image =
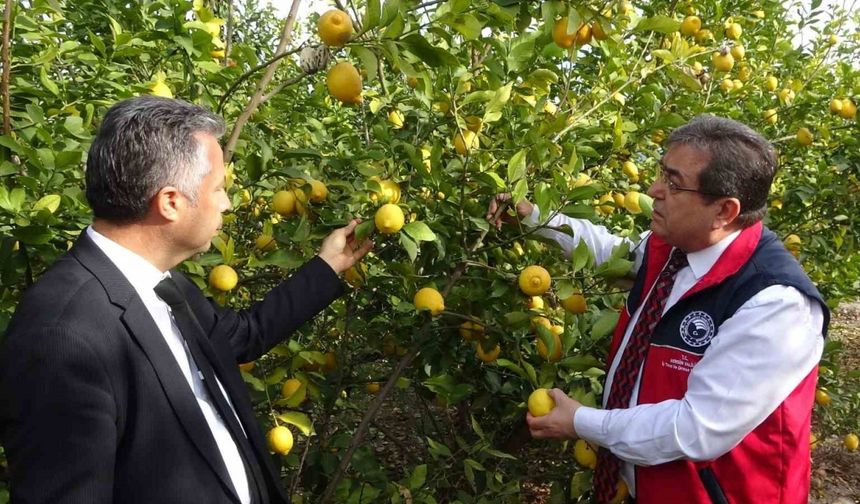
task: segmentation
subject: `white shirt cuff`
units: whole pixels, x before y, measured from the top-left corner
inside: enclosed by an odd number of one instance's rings
[[[522,219],[521,222],[525,225],[530,227],[534,227],[540,224],[540,211],[539,207],[535,204],[533,204],[533,209],[530,215]]]
[[[576,410],[573,421],[575,431],[579,437],[601,446],[605,446],[604,436],[604,424],[610,411],[583,406]]]

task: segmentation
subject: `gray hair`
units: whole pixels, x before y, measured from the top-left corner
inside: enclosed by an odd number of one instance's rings
[[[690,145],[709,154],[711,160],[699,176],[699,189],[707,193],[737,198],[741,207],[737,222],[743,227],[747,227],[761,220],[766,215],[768,194],[778,167],[777,155],[771,143],[751,128],[735,120],[706,115],[701,115],[671,133],[667,142],[667,148],[680,144]],[[719,197],[704,195],[708,199],[715,200]]]
[[[118,222],[134,222],[146,216],[150,200],[162,187],[175,186],[194,204],[197,200],[197,188],[209,171],[205,148],[194,136],[198,133],[210,134],[217,138],[224,134],[225,126],[223,119],[202,107],[179,100],[146,95],[118,102],[109,109],[89,150],[86,171],[86,197],[96,217]]]

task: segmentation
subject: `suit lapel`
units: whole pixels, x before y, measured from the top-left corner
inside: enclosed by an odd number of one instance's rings
[[[210,468],[216,473],[228,494],[238,503],[239,499],[214,438],[193,393],[158,327],[140,298],[122,273],[83,231],[70,253],[100,281],[112,302],[125,309],[121,319],[130,334],[143,351],[154,370],[163,390],[181,425]]]

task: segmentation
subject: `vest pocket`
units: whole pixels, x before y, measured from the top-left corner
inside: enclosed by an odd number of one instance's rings
[[[699,477],[710,499],[713,504],[730,504],[714,473],[710,467],[705,467],[698,470]]]

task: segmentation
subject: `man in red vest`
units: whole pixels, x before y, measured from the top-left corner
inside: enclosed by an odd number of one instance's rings
[[[777,157],[771,144],[748,126],[726,119],[702,115],[670,134],[656,180],[647,193],[654,198],[651,229],[634,248],[636,279],[610,345],[602,409],[585,407],[556,388],[551,393],[557,405],[547,416],[526,418],[535,438],[584,439],[600,447],[594,481],[596,501],[611,502],[622,479],[638,503],[807,503],[810,479],[809,432],[818,365],[829,320],[829,309],[798,263],[773,233],[762,225],[770,187],[777,168]],[[516,203],[517,215],[525,225],[542,227],[535,232],[558,243],[568,256],[583,239],[598,263],[608,259],[613,248],[627,240],[585,220],[544,212],[526,200]],[[488,217],[510,196],[500,195],[490,206]],[[573,232],[559,231],[565,225]]]

